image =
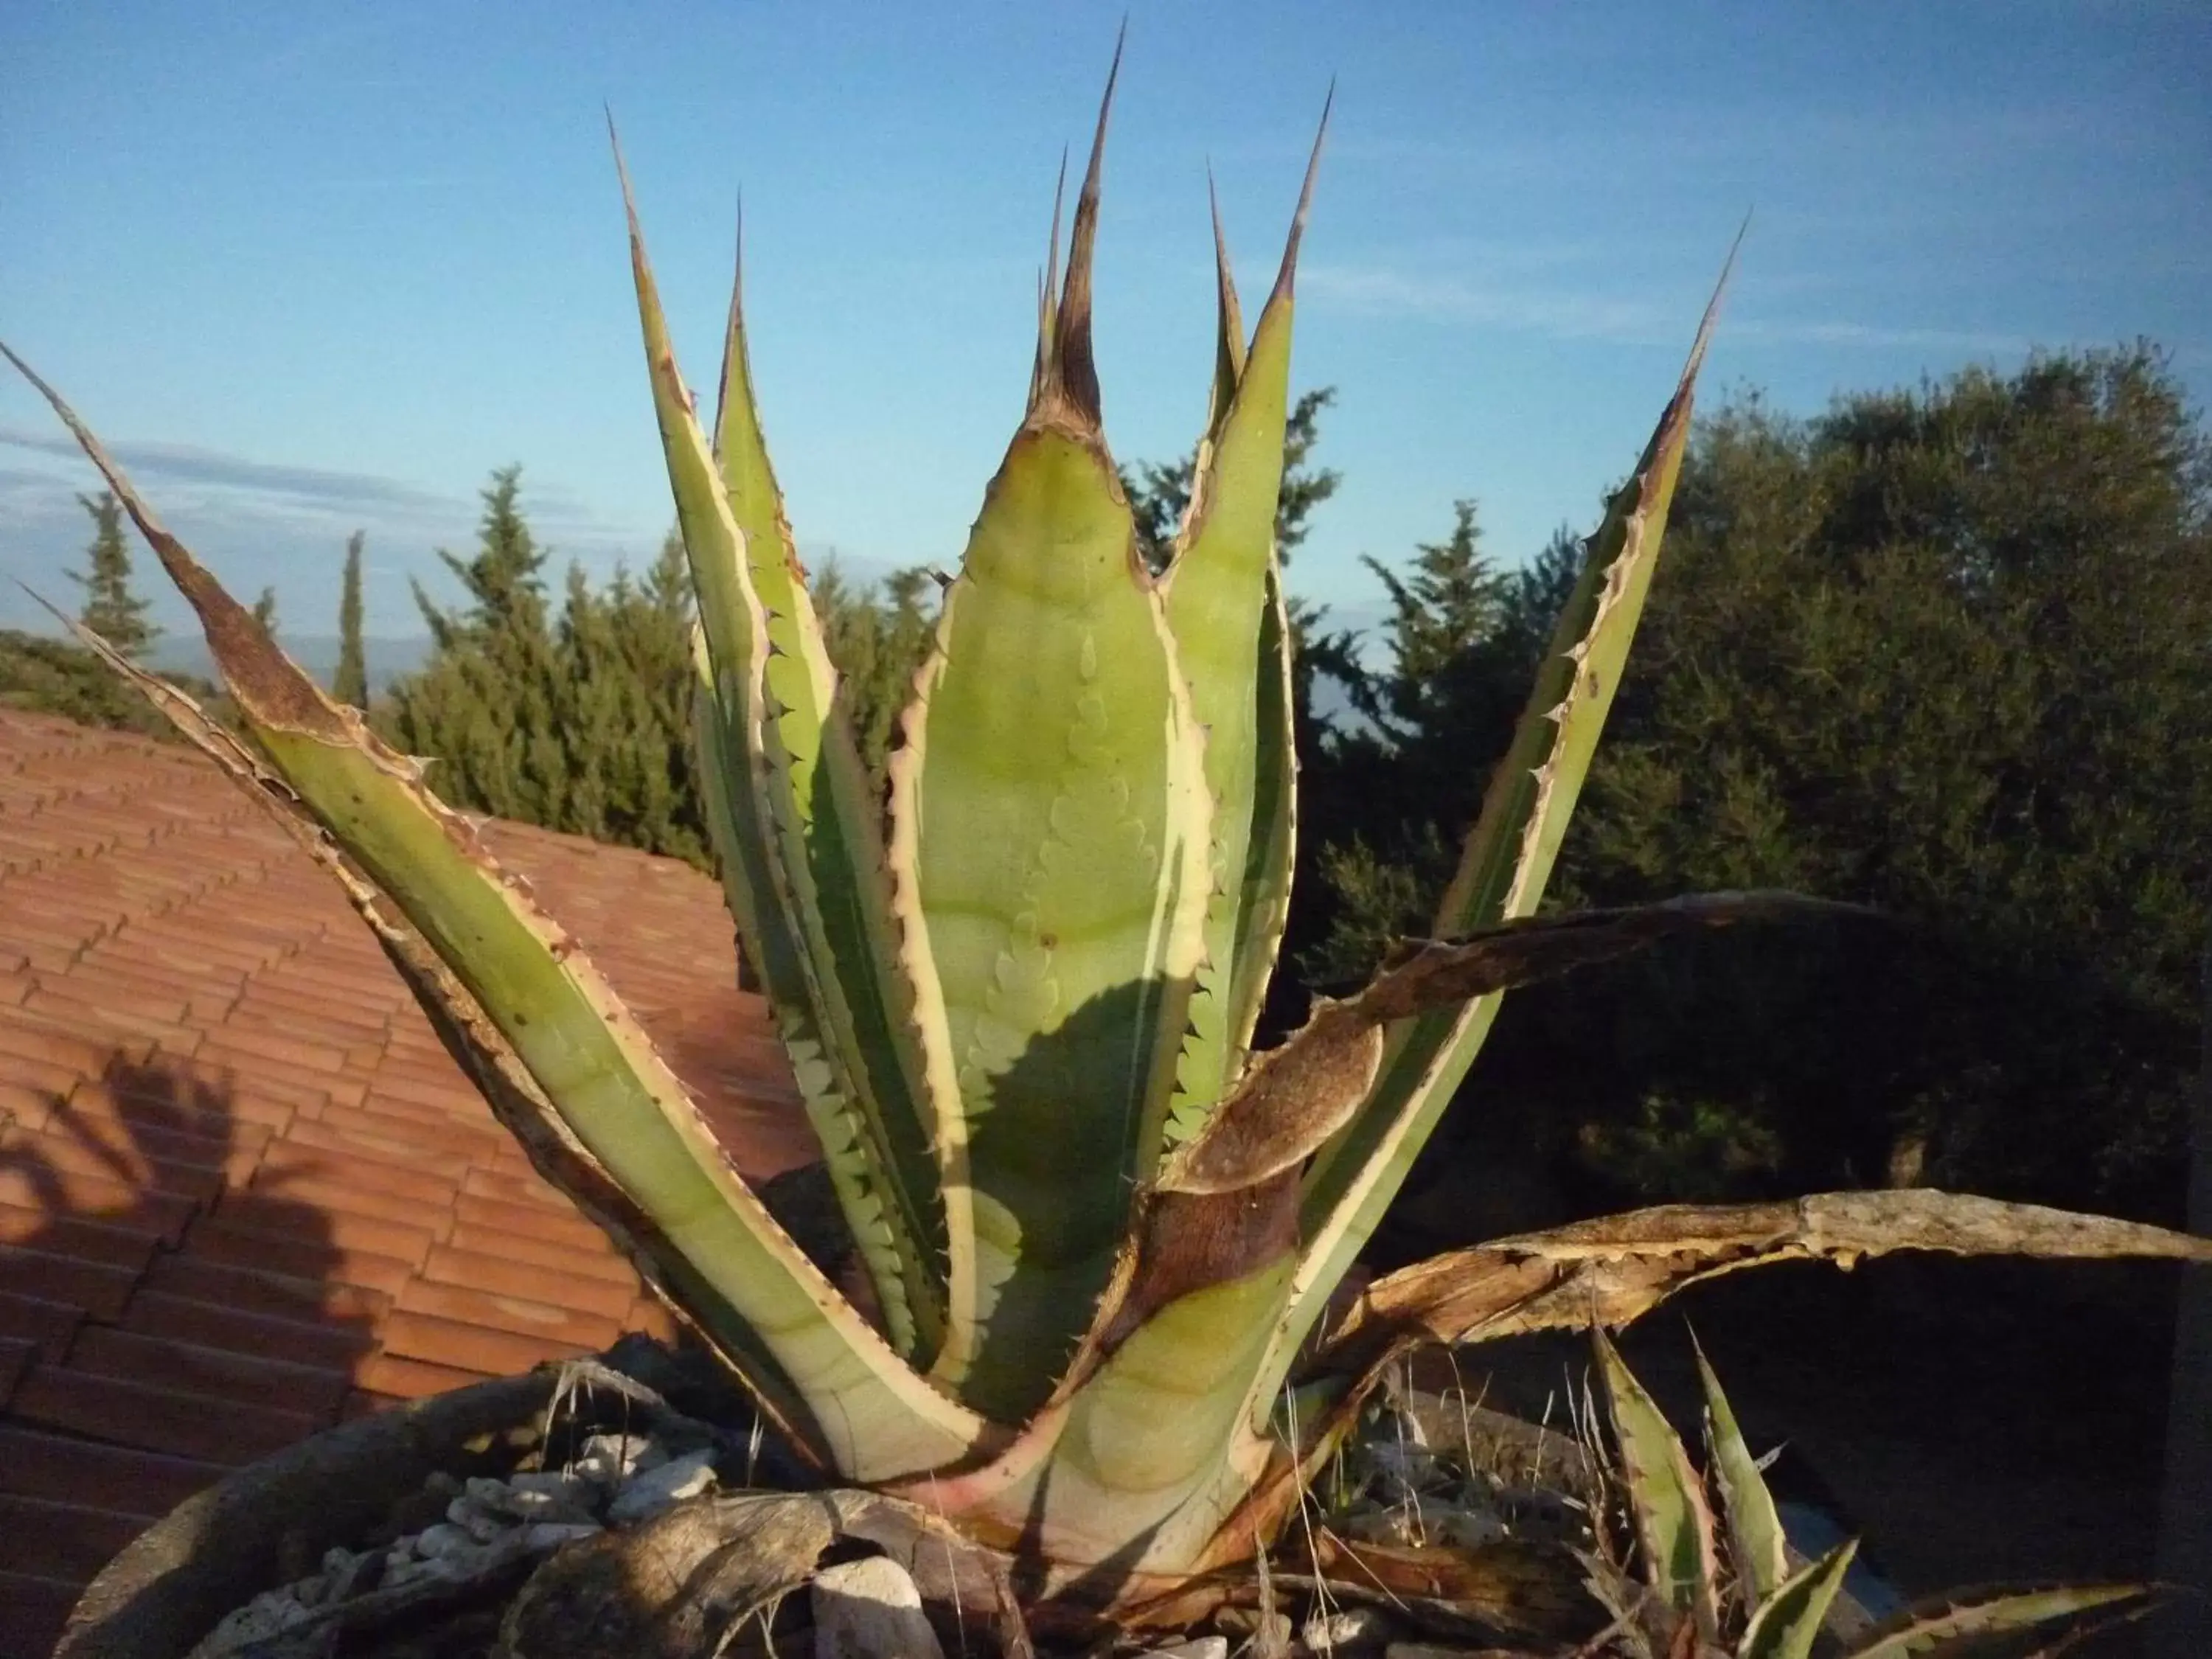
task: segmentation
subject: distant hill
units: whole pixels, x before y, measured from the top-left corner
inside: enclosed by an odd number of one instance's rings
[[[366,636],[362,645],[370,692],[383,692],[393,679],[419,669],[430,652],[428,635]],[[336,634],[309,635],[280,631],[277,641],[287,654],[326,688],[333,680],[339,653],[340,638]],[[179,633],[161,637],[148,654],[152,665],[161,672],[186,673],[207,678],[216,678],[213,660],[202,639]]]

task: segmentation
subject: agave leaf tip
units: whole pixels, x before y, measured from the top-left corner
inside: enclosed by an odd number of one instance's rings
[[[96,469],[199,618],[211,650],[238,702],[261,723],[348,741],[345,715],[281,652],[248,609],[239,604],[154,514],[124,471],[66,400],[3,341],[0,351],[48,404]]]
[[[1032,394],[1030,418],[1055,417],[1103,446],[1101,399],[1091,341],[1092,269],[1105,143],[1127,32],[1126,18],[1119,34],[1098,113],[1085,177],[1079,192],[1070,236],[1066,274],[1053,319],[1052,351]],[[1054,241],[1057,246],[1057,208]]]
[[[1293,289],[1297,260],[1310,216],[1313,197],[1332,111],[1335,86],[1332,78],[1316,130],[1271,301],[1277,297],[1287,301]]]
[[[1068,149],[1063,145],[1056,180],[1046,264],[1040,270],[1037,307],[1038,333],[1030,396],[1030,408],[1036,410],[1053,374],[1055,358],[1058,311],[1059,264]]]
[[[1752,215],[1747,210],[1731,243],[1704,313],[1680,379],[1681,386],[1686,389],[1697,379],[1717,324],[1745,239],[1751,227]]]

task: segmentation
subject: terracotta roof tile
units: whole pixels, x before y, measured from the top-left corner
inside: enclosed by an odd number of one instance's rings
[[[136,1517],[97,1507],[0,1493],[0,1536],[11,1538],[10,1554],[14,1569],[33,1576],[64,1579],[88,1577],[143,1529]]]
[[[108,1212],[95,1221],[77,1214],[57,1213],[41,1205],[26,1208],[0,1203],[0,1243],[33,1247],[49,1254],[130,1269],[134,1274],[146,1269],[161,1244],[159,1227],[141,1224],[131,1212]]]
[[[501,1375],[524,1369],[549,1358],[579,1356],[591,1352],[594,1344],[584,1342],[562,1343],[462,1321],[424,1314],[395,1311],[387,1319],[381,1332],[387,1355],[426,1361],[483,1375]]]
[[[144,1276],[143,1291],[173,1296],[232,1309],[239,1313],[295,1322],[341,1333],[365,1333],[370,1336],[391,1303],[390,1292],[324,1276],[299,1278],[269,1267],[245,1267],[223,1264],[198,1254],[157,1255]]]
[[[635,1271],[603,1237],[578,1244],[538,1238],[457,1219],[445,1247],[434,1247],[429,1263],[437,1262],[441,1248],[503,1259],[526,1270],[540,1268],[572,1278],[597,1278],[629,1287],[638,1284]],[[426,1263],[426,1274],[433,1271]]]
[[[375,1339],[368,1329],[313,1323],[240,1310],[236,1307],[166,1294],[143,1286],[131,1300],[120,1326],[125,1331],[350,1375],[362,1358],[375,1349]]]
[[[139,1280],[142,1270],[74,1259],[65,1255],[0,1244],[0,1292],[60,1302],[108,1321],[118,1320]]]
[[[411,1358],[386,1351],[379,1352],[362,1367],[360,1375],[362,1386],[349,1401],[368,1397],[389,1401],[416,1399],[483,1381],[489,1373]]]
[[[324,1369],[91,1323],[81,1330],[66,1359],[70,1368],[94,1375],[131,1380],[156,1379],[179,1392],[321,1415],[335,1411],[350,1382],[349,1368]]]
[[[428,1315],[494,1331],[589,1349],[605,1347],[622,1334],[621,1309],[614,1314],[599,1314],[533,1297],[506,1294],[489,1287],[460,1285],[419,1276],[403,1286],[393,1302],[397,1310]]]
[[[19,1384],[9,1405],[15,1419],[36,1427],[71,1431],[96,1441],[175,1454],[229,1466],[242,1465],[279,1450],[327,1424],[327,1416],[214,1399],[205,1395],[43,1363]]]
[[[0,1423],[0,1490],[17,1496],[94,1504],[144,1521],[154,1520],[226,1472],[222,1466],[126,1448],[103,1445]]]
[[[0,1127],[0,1164],[27,1170],[64,1170],[103,1178],[131,1189],[184,1198],[191,1207],[214,1200],[224,1188],[222,1163],[184,1162],[161,1156],[147,1145],[137,1145],[125,1151],[76,1136],[65,1126],[51,1128]]]
[[[0,1294],[0,1336],[31,1343],[43,1358],[58,1360],[63,1358],[83,1317],[82,1310],[65,1304],[12,1294]]]
[[[593,1224],[573,1211],[564,1212],[541,1204],[508,1202],[465,1192],[456,1195],[452,1210],[455,1221],[498,1233],[511,1234],[575,1249],[605,1248],[605,1237]]]
[[[538,1177],[457,1068],[337,889],[260,811],[188,750],[0,710],[0,1654],[42,1653],[83,1580],[123,1540],[222,1472],[348,1416],[603,1345],[624,1328],[673,1335],[673,1325],[609,1242]],[[484,839],[585,945],[695,1091],[709,1122],[747,1174],[762,1178],[815,1155],[789,1079],[757,1000],[737,992],[731,931],[713,882],[672,861],[495,822]]]
[[[0,1335],[0,1408],[4,1408],[21,1379],[27,1375],[43,1355],[40,1344],[29,1339]]]
[[[584,1257],[582,1270],[573,1270],[568,1264],[579,1258],[563,1258],[559,1264],[518,1261],[511,1249],[501,1254],[489,1254],[440,1244],[433,1247],[423,1267],[421,1283],[458,1287],[551,1304],[614,1321],[620,1330],[637,1296],[635,1281],[623,1263],[615,1257]],[[398,1304],[437,1311],[403,1293]]]

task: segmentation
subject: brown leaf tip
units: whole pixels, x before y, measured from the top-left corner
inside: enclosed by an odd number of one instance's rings
[[[1104,145],[1127,33],[1126,20],[1117,40],[1099,111],[1085,178],[1079,193],[1069,242],[1066,272],[1051,324],[1051,349],[1036,380],[1030,417],[1052,419],[1103,443],[1101,398],[1091,339],[1092,276]],[[1054,243],[1057,248],[1057,208]]]
[[[1747,210],[1730,246],[1719,276],[1706,306],[1680,380],[1680,393],[1686,393],[1699,373],[1715,330],[1744,241],[1751,227],[1752,216]]]
[[[167,574],[196,612],[217,666],[239,703],[262,723],[347,741],[349,729],[344,714],[287,659],[249,610],[236,602],[156,517],[122,469],[70,405],[13,349],[0,342],[0,351],[52,409],[130,516]]]
[[[1294,287],[1296,266],[1309,217],[1334,101],[1334,83],[1332,79],[1312,145],[1297,203],[1270,304],[1290,301]]]

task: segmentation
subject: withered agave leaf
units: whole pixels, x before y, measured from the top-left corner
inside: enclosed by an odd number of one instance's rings
[[[2138,1618],[2159,1606],[2161,1587],[2136,1583],[1995,1587],[1960,1589],[1916,1604],[1884,1620],[1850,1654],[1848,1659],[1946,1659],[1949,1654],[1984,1651],[1980,1639],[2064,1620],[2077,1621],[2067,1636],[2078,1639],[2091,1629]]]
[[[1903,1251],[2067,1259],[2161,1258],[2212,1261],[2212,1241],[2147,1224],[1930,1189],[1838,1193],[1736,1206],[1665,1206],[1489,1242],[1409,1267],[1376,1282],[1324,1345],[1314,1369],[1319,1373],[1358,1374],[1377,1355],[1425,1341],[1449,1343],[1589,1326],[1623,1327],[1689,1285],[1726,1273],[1789,1261],[1826,1261],[1846,1268],[1863,1258]]]
[[[1782,891],[1749,891],[1692,896],[1646,905],[1513,921],[1450,942],[1418,942],[1401,947],[1380,976],[1348,1000],[1325,1003],[1287,1043],[1256,1060],[1245,1079],[1199,1133],[1169,1158],[1158,1183],[1164,1191],[1195,1194],[1224,1194],[1254,1186],[1305,1160],[1342,1127],[1365,1098],[1382,1054],[1384,1029],[1395,1022],[1628,955],[1672,936],[1747,921],[1804,921],[1875,915],[1865,908]]]

